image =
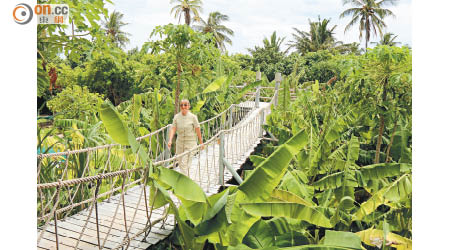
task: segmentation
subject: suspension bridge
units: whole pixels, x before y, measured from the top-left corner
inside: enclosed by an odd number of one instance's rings
[[[146,184],[149,169],[140,165],[138,153],[132,155],[130,148],[116,144],[109,144],[100,146],[50,154],[38,154],[37,159],[37,198],[37,249],[146,249],[164,239],[173,231],[176,222],[173,215],[168,213],[167,206],[153,209],[151,190]],[[172,156],[167,146],[170,125],[138,138],[139,143],[147,148],[154,167],[161,166],[178,169],[176,162],[186,154],[193,158],[187,175],[198,184],[208,196],[217,193],[220,187],[233,178],[239,183],[243,181],[237,171],[264,137],[263,125],[272,105],[276,105],[278,101],[278,92],[281,76],[274,87],[259,87],[253,92],[246,95],[247,99],[238,104],[234,104],[216,116],[200,123],[205,143],[183,154]],[[171,197],[177,204],[177,197]]]

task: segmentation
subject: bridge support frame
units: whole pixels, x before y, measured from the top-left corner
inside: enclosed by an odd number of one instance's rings
[[[223,162],[226,167],[231,173],[238,183],[241,184],[243,181],[241,177],[239,175],[233,168],[231,164],[224,158],[223,157]]]
[[[281,74],[280,72],[276,72],[275,75],[275,90],[276,94],[274,102],[274,105],[277,106],[278,104],[278,92],[280,85],[280,84],[282,80]]]

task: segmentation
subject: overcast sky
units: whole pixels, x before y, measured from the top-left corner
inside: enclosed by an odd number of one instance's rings
[[[332,18],[329,27],[336,25],[335,36],[338,40],[346,42],[359,42],[358,24],[344,34],[345,25],[350,21],[350,17],[343,19],[339,19],[339,15],[346,9],[352,7],[348,5],[344,6],[341,0],[203,0],[203,11],[201,17],[206,20],[210,12],[218,11],[229,16],[230,21],[223,23],[235,32],[232,38],[233,46],[227,45],[227,50],[233,53],[248,53],[246,48],[252,48],[256,45],[262,46],[263,37],[269,37],[275,30],[278,36],[286,37],[285,43],[292,39],[293,26],[305,32],[309,30],[308,18],[315,22],[320,14],[321,19]],[[149,40],[149,35],[155,26],[171,23],[178,24],[178,20],[169,13],[174,4],[170,4],[170,0],[113,0],[115,5],[106,4],[110,11],[116,10],[124,14],[124,22],[130,23],[122,29],[131,34],[130,41],[126,49],[141,47],[143,43]],[[397,5],[386,7],[394,12],[396,18],[386,18],[387,31],[398,35],[397,41],[412,46],[411,37],[411,0],[400,0]],[[379,41],[378,36],[370,41]],[[361,41],[362,46],[365,41]]]

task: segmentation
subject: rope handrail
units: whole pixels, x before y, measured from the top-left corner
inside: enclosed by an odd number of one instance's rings
[[[54,187],[62,187],[89,182],[91,182],[102,179],[113,177],[120,175],[126,175],[126,174],[135,172],[144,168],[140,167],[137,167],[139,168],[121,170],[113,172],[91,176],[61,181],[48,183],[37,184],[37,189],[51,188]]]
[[[131,170],[118,170],[120,171],[111,172],[106,174],[102,174],[98,175],[72,179],[60,182],[56,182],[48,183],[38,184],[37,188],[39,189],[43,188],[56,187],[59,185],[65,186],[87,182],[91,182],[102,178],[111,177],[123,174]],[[152,162],[152,164],[156,166],[170,162],[178,158],[182,157],[198,150],[203,146],[208,145],[219,137],[221,133],[229,133],[235,130],[239,129],[244,126],[253,121],[251,120],[247,120],[242,123],[238,124],[230,129],[222,129],[220,130],[208,140],[202,144],[200,144],[190,150],[186,151],[181,154],[176,155],[170,158],[163,160]],[[119,144],[110,144],[85,149],[62,152],[47,154],[42,154],[43,157],[48,155],[53,156],[60,156],[66,153],[70,154],[91,151],[96,149],[100,149],[121,145]],[[224,111],[214,117],[204,121],[198,124],[203,124],[209,121],[219,117],[230,110],[234,106],[237,104],[233,104]],[[271,107],[275,99],[276,94],[279,90],[276,90],[270,101],[269,106],[260,110],[258,114]],[[140,138],[142,139],[149,135],[165,129],[172,125],[170,124],[168,125]],[[134,171],[133,172],[142,168],[135,169],[130,169]]]

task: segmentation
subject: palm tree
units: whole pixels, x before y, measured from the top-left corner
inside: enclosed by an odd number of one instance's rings
[[[173,7],[170,13],[172,14],[175,10],[175,18],[179,17],[178,18],[180,23],[181,17],[183,14],[184,16],[186,25],[190,26],[191,20],[191,11],[194,15],[194,20],[196,21],[200,19],[199,14],[199,12],[202,12],[202,1],[200,0],[171,0],[171,4],[176,3],[177,3],[177,5]]]
[[[370,42],[373,44],[380,45],[397,46],[395,45],[400,44],[400,42],[396,42],[394,41],[397,37],[397,35],[393,36],[395,35],[392,33],[387,33],[383,35],[382,39],[378,42]]]
[[[126,45],[125,44],[129,43],[129,40],[127,36],[131,35],[130,34],[122,31],[121,28],[126,25],[128,25],[128,23],[124,23],[122,20],[123,16],[123,14],[114,10],[109,17],[107,17],[105,22],[103,24],[106,31],[107,36],[109,36],[115,44],[116,42],[116,44],[121,47]]]
[[[193,28],[203,33],[212,33],[216,41],[216,47],[220,48],[223,51],[225,51],[225,42],[231,45],[232,43],[231,39],[227,35],[233,36],[234,31],[221,24],[221,22],[230,20],[229,19],[228,15],[221,14],[219,11],[209,13],[208,21],[206,22],[200,18],[199,21],[200,25],[194,25]]]
[[[271,48],[275,50],[275,52],[282,52],[284,55],[286,52],[287,51],[283,52],[281,50],[281,45],[285,39],[285,37],[281,38],[277,38],[276,33],[276,31],[274,31],[271,36],[270,39],[270,40],[265,37],[264,36],[263,44],[265,49],[269,49]]]
[[[360,40],[361,40],[363,31],[365,32],[365,47],[367,51],[367,45],[370,39],[370,36],[372,32],[377,36],[377,32],[382,36],[383,34],[382,29],[386,27],[386,25],[383,19],[388,16],[396,17],[391,10],[382,8],[385,4],[395,4],[398,0],[381,0],[377,2],[374,0],[343,0],[344,5],[349,3],[356,6],[348,9],[341,13],[340,18],[343,18],[347,16],[352,15],[352,19],[345,28],[344,33],[351,27],[359,21]]]
[[[294,39],[288,42],[289,49],[294,48],[301,54],[305,54],[309,52],[314,52],[319,50],[330,49],[342,45],[342,42],[338,42],[334,37],[334,33],[333,32],[337,25],[335,25],[330,29],[327,27],[331,19],[325,19],[321,22],[320,15],[318,22],[311,22],[309,19],[310,32],[301,31],[297,28],[293,28],[296,33],[292,34]]]

